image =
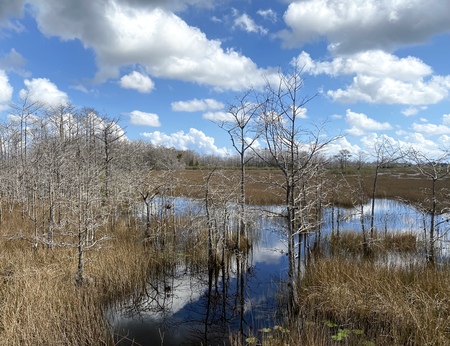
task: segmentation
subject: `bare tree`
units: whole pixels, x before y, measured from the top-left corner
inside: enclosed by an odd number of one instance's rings
[[[450,174],[450,166],[449,162],[450,156],[450,151],[444,151],[439,157],[434,157],[418,150],[411,147],[406,156],[414,163],[413,168],[424,177],[431,182],[431,186],[430,190],[431,196],[430,206],[426,209],[430,216],[429,236],[427,254],[427,261],[431,264],[435,264],[435,243],[436,239],[435,235],[436,225],[436,216],[440,213],[437,207],[438,203],[437,188],[438,182],[446,177]]]
[[[104,198],[106,202],[110,196],[110,187],[112,175],[112,162],[115,158],[116,151],[115,148],[118,141],[124,138],[125,134],[120,126],[118,126],[119,119],[111,119],[103,117],[99,120],[99,124],[94,132],[96,137],[99,141],[101,145],[103,153],[102,157],[104,174]]]
[[[337,160],[341,169],[341,170],[345,170],[347,167],[351,154],[349,150],[347,149],[343,149],[339,151],[339,152],[335,157]]]
[[[10,128],[12,131],[12,135],[10,143],[11,158],[15,169],[14,175],[17,183],[15,192],[17,200],[22,208],[22,217],[26,217],[28,203],[27,192],[30,191],[28,183],[30,177],[27,169],[30,146],[32,145],[33,127],[39,121],[40,112],[44,106],[43,103],[31,100],[29,96],[29,92],[25,92],[20,94],[20,103],[11,103],[9,109]]]
[[[281,172],[284,178],[284,183],[282,187],[284,191],[286,210],[287,228],[288,267],[290,304],[291,313],[295,313],[298,307],[298,302],[296,284],[296,237],[301,242],[299,210],[302,199],[297,197],[301,194],[300,180],[308,175],[315,169],[318,155],[332,139],[325,139],[322,135],[323,127],[311,125],[307,127],[302,121],[306,104],[316,96],[303,98],[300,94],[303,88],[302,69],[296,65],[290,74],[279,73],[279,82],[276,86],[268,82],[261,110],[260,120],[262,137],[264,138],[267,149],[274,164]]]
[[[217,264],[219,251],[221,250],[221,262],[223,266],[225,255],[225,249],[229,243],[228,230],[231,218],[236,217],[233,214],[232,206],[230,206],[230,201],[235,200],[237,193],[229,188],[230,184],[224,183],[230,179],[220,171],[217,166],[213,166],[203,173],[204,203],[205,201],[206,224],[208,231],[208,262],[210,266]],[[233,250],[248,246],[248,240],[247,238],[245,244],[237,243]]]
[[[370,230],[369,247],[371,247],[374,236],[374,229],[375,207],[375,202],[377,186],[378,179],[380,171],[382,167],[396,162],[402,158],[403,156],[401,148],[394,145],[386,136],[382,136],[380,141],[378,141],[374,144],[375,164],[375,168],[373,184],[372,190],[370,222]]]
[[[241,236],[246,237],[246,217],[245,212],[246,196],[245,192],[246,184],[246,179],[245,168],[247,164],[255,155],[248,155],[260,135],[256,130],[254,121],[261,105],[256,102],[253,91],[250,90],[237,99],[236,104],[231,104],[227,111],[230,116],[230,120],[221,122],[219,126],[229,134],[233,147],[239,155],[240,179],[240,194],[239,205],[240,209],[239,218],[239,227],[237,237],[238,248],[240,248]]]

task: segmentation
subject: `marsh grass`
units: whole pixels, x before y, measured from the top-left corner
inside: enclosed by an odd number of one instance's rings
[[[304,345],[308,346],[323,345],[446,345],[450,344],[450,266],[444,263],[439,267],[429,266],[419,254],[420,246],[413,233],[376,234],[373,245],[373,252],[371,258],[364,258],[362,248],[362,237],[360,232],[343,232],[338,238],[335,234],[329,240],[336,249],[330,253],[323,252],[311,258],[304,269],[298,285],[300,301],[300,310],[299,315],[282,328],[290,332],[281,335],[276,333],[253,333],[246,343],[234,341],[233,345]],[[388,255],[394,255],[394,260]]]
[[[142,290],[153,273],[180,262],[199,267],[207,264],[207,230],[185,220],[179,220],[162,225],[164,241],[156,240],[152,243],[143,243],[143,232],[135,221],[128,224],[121,220],[115,222],[113,230],[102,230],[110,239],[85,252],[85,285],[76,287],[74,277],[77,268],[76,249],[70,246],[50,249],[40,245],[36,251],[32,246],[33,224],[29,219],[22,218],[19,208],[10,213],[5,206],[0,227],[0,343],[7,345],[111,345],[115,338],[106,318],[106,309],[112,302]],[[308,345],[333,345],[337,343],[353,345],[373,344],[406,345],[450,345],[450,272],[446,265],[436,269],[425,266],[419,261],[406,266],[384,265],[382,261],[367,261],[362,258],[362,239],[360,235],[341,233],[340,238],[331,238],[332,256],[312,259],[299,286],[302,303],[301,314],[298,322],[289,327],[290,334],[262,333],[261,337],[268,344],[284,343]],[[403,173],[395,175],[386,173],[381,177],[378,192],[378,197],[424,201],[427,183],[414,176]],[[281,194],[269,188],[267,181],[281,179],[274,171],[249,171],[252,177],[247,188],[247,200],[253,204],[278,204],[282,202]],[[419,248],[415,238],[407,234],[379,235],[374,240],[374,249],[381,256],[392,251],[413,254]],[[202,175],[197,171],[187,171],[183,177],[188,183],[176,193],[203,198],[204,194]],[[337,204],[349,203],[348,189],[335,194]],[[344,177],[355,184],[357,179],[349,172]],[[233,178],[226,182],[235,184],[235,174]],[[368,192],[371,180],[366,179]],[[221,179],[214,184],[225,184]],[[233,248],[231,237],[229,247]]]
[[[365,344],[382,345],[446,345],[450,343],[449,325],[450,321],[450,269],[446,266],[439,269],[425,265],[423,262],[415,262],[408,265],[386,265],[381,262],[341,256],[315,259],[308,266],[299,286],[299,295],[301,299],[301,313],[295,337],[301,345],[334,345],[341,329],[341,341],[347,345],[361,345]],[[343,330],[349,331],[345,336]],[[352,333],[356,330],[362,332]]]
[[[423,204],[431,198],[431,182],[418,174],[411,167],[397,167],[395,168],[384,168],[380,170],[377,185],[376,197],[401,200],[410,202],[414,204]],[[354,192],[359,190],[359,180],[362,181],[365,198],[371,198],[374,175],[374,168],[367,167],[360,172],[353,168],[345,171],[333,169],[329,169],[324,176],[324,181],[329,191],[335,191],[328,194],[328,202],[343,207],[354,207]],[[254,169],[247,171],[246,197],[247,203],[255,205],[273,205],[282,204],[284,196],[280,187],[283,183],[283,175],[275,170]],[[176,177],[181,182],[177,188],[176,194],[192,197],[203,198],[205,193],[201,187],[204,183],[201,170],[187,170],[176,172]],[[447,196],[450,188],[450,177],[437,182],[437,194],[438,210],[450,206]],[[239,175],[236,170],[228,169],[222,173],[231,179],[225,180],[218,178],[215,184],[239,186]]]
[[[387,254],[388,252],[405,253],[415,254],[419,249],[420,245],[415,234],[404,232],[398,232],[394,233],[390,232],[384,233],[380,233],[376,232],[373,239],[371,241],[372,256],[378,256]],[[363,237],[361,232],[345,231],[347,232],[342,232],[338,235],[335,233],[331,235],[329,240],[331,253],[334,255],[349,256],[359,256],[363,255]]]
[[[279,204],[283,202],[283,195],[273,184],[275,181],[281,184],[283,179],[281,174],[276,171],[268,170],[250,170],[247,172],[246,191],[246,203],[253,205],[268,205]],[[203,177],[207,171],[196,170],[178,171],[176,175],[181,182],[175,192],[180,195],[196,198],[204,198],[205,192],[204,181]],[[222,175],[213,177],[211,184],[213,186],[226,186],[232,188],[239,187],[240,181],[240,176],[238,170],[226,170],[221,172]],[[223,179],[224,175],[228,179]]]
[[[85,258],[86,278],[82,287],[76,287],[74,276],[77,268],[76,248],[70,247],[59,247],[50,249],[40,246],[37,250],[33,249],[29,241],[22,237],[5,236],[5,230],[11,229],[21,223],[17,219],[12,217],[2,222],[0,244],[0,339],[3,345],[111,345],[113,341],[113,332],[106,319],[106,308],[110,302],[133,292],[145,285],[149,273],[161,259],[158,254],[149,254],[143,245],[139,236],[131,234],[124,223],[117,223],[111,240],[87,252]],[[22,226],[19,232],[23,235],[32,231]]]

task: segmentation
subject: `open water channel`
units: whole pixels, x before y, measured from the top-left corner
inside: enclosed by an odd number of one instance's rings
[[[245,255],[237,253],[230,258],[222,269],[210,269],[180,265],[164,272],[158,277],[158,282],[149,282],[144,295],[122,302],[111,313],[110,320],[118,336],[117,341],[119,345],[229,345],[230,332],[240,331],[245,335],[256,334],[259,329],[273,326],[281,322],[285,314],[279,300],[282,285],[288,269],[284,231],[284,218],[270,216],[261,209],[255,208],[253,212],[253,221],[254,242],[251,251]],[[396,201],[381,199],[376,201],[375,225],[378,232],[410,232],[416,234],[419,240],[424,236],[423,226],[430,220],[413,207]],[[360,213],[355,209],[325,209],[321,238],[325,239],[333,231],[361,230]],[[174,201],[174,206],[178,213],[182,213],[187,203],[196,203],[180,199]],[[438,242],[442,253],[448,253],[446,241]],[[365,223],[369,225],[370,204],[363,207],[367,212]],[[282,212],[282,207],[270,207],[270,212]],[[446,231],[444,222],[440,228],[441,235]]]

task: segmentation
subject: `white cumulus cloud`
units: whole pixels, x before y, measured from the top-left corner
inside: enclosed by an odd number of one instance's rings
[[[450,22],[447,17],[450,12],[450,2],[439,0],[343,0],[297,0],[290,3],[284,15],[284,20],[289,29],[281,31],[278,35],[286,47],[297,47],[307,42],[325,38],[329,44],[331,51],[335,53],[353,53],[359,51],[378,49],[391,51],[400,46],[411,45],[425,42],[430,37],[436,34],[444,33],[450,29]]]
[[[224,147],[219,149],[214,142],[214,138],[206,135],[201,131],[194,128],[190,128],[189,132],[179,131],[169,135],[159,131],[148,133],[141,133],[145,137],[154,145],[168,147],[173,147],[182,150],[192,150],[207,155],[225,156],[229,154],[229,150]]]
[[[412,129],[417,132],[427,136],[438,135],[450,135],[450,127],[446,125],[437,124],[425,123],[420,124],[416,123],[412,123]]]
[[[268,32],[265,28],[256,24],[254,20],[245,13],[235,18],[234,23],[234,27],[236,27],[249,33],[260,33],[264,35]]]
[[[186,101],[179,101],[171,103],[171,107],[173,111],[184,112],[192,112],[212,110],[219,110],[224,108],[224,104],[214,99],[194,99]]]
[[[142,93],[150,93],[154,88],[154,82],[148,76],[136,71],[134,71],[127,75],[123,76],[120,80],[120,84],[122,88],[130,89],[134,89]]]
[[[333,76],[354,75],[351,84],[343,88],[327,91],[327,95],[338,102],[352,103],[360,101],[371,103],[418,105],[435,104],[448,96],[450,88],[450,76],[444,76],[432,75],[432,68],[416,57],[409,57],[402,58],[377,50],[335,58],[331,61],[314,61],[307,52],[302,52],[297,58],[298,66],[304,66],[304,72],[314,75],[325,74]]]
[[[158,127],[161,125],[157,114],[143,112],[138,110],[135,110],[127,114],[130,116],[130,122],[134,125],[141,125],[154,127]]]
[[[374,131],[378,131],[391,130],[392,126],[387,122],[381,123],[373,119],[369,118],[366,114],[353,112],[349,108],[346,112],[346,121],[351,127],[347,132],[351,135],[358,136],[362,136],[367,132]]]
[[[415,115],[419,113],[420,111],[425,110],[429,107],[424,106],[420,107],[418,107],[411,106],[404,109],[400,112],[407,117]]]
[[[98,68],[95,79],[98,83],[113,78],[118,78],[121,68],[138,65],[142,67],[149,76],[187,81],[209,86],[219,90],[241,90],[253,86],[261,86],[265,84],[264,76],[275,75],[276,71],[260,69],[251,59],[232,49],[223,49],[220,40],[210,40],[200,29],[188,25],[185,21],[165,7],[144,6],[138,0],[130,2],[116,0],[106,1],[82,1],[62,0],[58,1],[36,0],[34,13],[40,30],[46,35],[59,37],[64,40],[80,40],[86,48],[90,48],[94,51]]]
[[[450,114],[444,114],[442,118],[443,120],[443,124],[446,125],[450,125]]]
[[[56,85],[47,78],[35,78],[30,80],[25,78],[24,82],[26,89],[21,89],[20,96],[23,98],[27,96],[30,102],[40,102],[45,105],[52,106],[56,106],[65,104],[69,103],[69,99],[68,95],[64,92],[58,89]]]
[[[225,122],[232,122],[236,119],[231,114],[227,112],[222,111],[220,112],[207,112],[203,114],[203,118],[214,122],[220,122],[218,123]]]
[[[331,156],[336,155],[342,150],[349,150],[352,156],[352,157],[356,157],[357,153],[362,149],[357,145],[353,144],[348,141],[346,137],[341,137],[334,141],[333,141],[326,146],[324,150],[324,154],[331,157]]]
[[[0,70],[0,111],[6,108],[11,99],[13,91],[13,87],[10,85],[8,76],[6,74],[3,70]]]

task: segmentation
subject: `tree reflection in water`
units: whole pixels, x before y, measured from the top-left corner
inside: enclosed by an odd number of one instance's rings
[[[153,273],[146,287],[118,307],[117,312],[111,312],[111,322],[117,334],[128,337],[117,338],[118,345],[229,345],[231,333],[244,341],[248,335],[256,335],[256,330],[280,324],[286,314],[285,305],[277,299],[277,294],[284,291],[280,286],[285,280],[288,266],[284,233],[285,221],[284,217],[268,217],[259,212],[252,230],[254,242],[247,252],[241,252],[230,249],[221,252],[219,258],[204,264],[205,266],[181,264],[163,267],[158,273]],[[415,208],[398,202],[386,200],[377,200],[376,225],[381,229],[393,232],[416,232],[419,240],[423,235],[422,230],[416,228],[426,216]],[[325,210],[321,233],[307,233],[298,245],[299,266],[304,268],[305,262],[314,251],[319,239],[325,239],[335,231],[333,225],[339,225],[339,231],[358,230],[360,218],[354,209],[340,209],[337,213],[332,210]],[[441,256],[448,258],[450,251],[447,233],[442,233],[443,241],[437,245]]]
[[[265,313],[269,314],[264,317],[273,323],[273,315],[276,310],[273,294],[280,279],[264,273],[263,277],[256,277],[252,249],[246,253],[242,252],[233,252],[228,254],[221,265],[209,264],[207,268],[189,268],[181,264],[175,268],[166,268],[139,294],[134,296],[125,304],[119,307],[120,315],[114,323],[117,333],[128,337],[116,338],[118,345],[146,345],[229,345],[230,332],[235,333],[245,340],[253,325],[263,322],[257,321]],[[277,256],[283,260],[282,255]]]

